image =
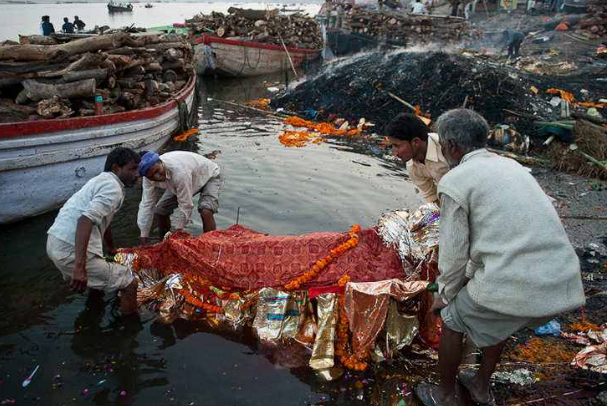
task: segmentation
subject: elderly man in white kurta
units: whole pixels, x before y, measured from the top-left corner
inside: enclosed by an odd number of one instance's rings
[[[219,166],[207,158],[195,153],[184,151],[172,151],[161,155],[151,152],[146,153],[142,158],[139,167],[139,172],[143,179],[143,188],[142,199],[140,203],[137,222],[141,232],[140,237],[143,244],[148,242],[154,217],[157,217],[159,237],[163,238],[171,227],[170,216],[174,210],[178,208],[174,229],[183,230],[190,220],[194,206],[193,196],[199,194],[198,210],[202,218],[204,233],[216,229],[214,215],[217,211],[219,206],[219,192],[223,184]]]
[[[457,376],[477,404],[495,404],[490,389],[490,378],[500,358],[503,347],[508,338],[520,329],[542,325],[561,313],[583,306],[585,301],[578,259],[551,201],[528,171],[513,160],[488,152],[485,148],[489,127],[483,118],[472,110],[458,109],[443,114],[436,123],[442,151],[451,169],[439,182],[438,189],[441,206],[439,277],[439,294],[432,309],[441,311],[443,330],[439,352],[440,386],[420,384],[415,391],[425,405],[456,406],[455,384]],[[482,351],[482,361],[479,370],[466,369],[457,374],[462,354],[462,338],[465,333]]]

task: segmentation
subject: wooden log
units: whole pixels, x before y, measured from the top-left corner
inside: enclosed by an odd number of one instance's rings
[[[162,70],[177,69],[183,69],[185,65],[185,60],[183,59],[178,59],[180,60],[170,62],[166,62],[162,63]]]
[[[100,50],[106,50],[120,47],[128,34],[122,33],[116,34],[99,36],[80,39],[63,44],[55,45],[18,45],[0,46],[0,60],[31,61],[49,61],[89,52],[96,52]]]
[[[110,89],[114,89],[115,88],[117,84],[117,80],[116,76],[112,75],[109,75],[106,81],[106,87]]]
[[[160,63],[154,62],[148,64],[143,66],[146,72],[158,72],[163,70],[163,68]]]
[[[15,102],[16,104],[21,105],[28,104],[30,101],[29,97],[27,95],[27,91],[24,89],[22,89],[18,94],[16,97]]]
[[[19,43],[22,44],[46,45],[57,45],[57,40],[49,36],[37,35],[32,35],[28,36],[24,35],[19,35]]]
[[[73,72],[69,72],[63,75],[63,81],[67,83],[79,81],[87,79],[94,79],[98,85],[105,81],[108,76],[108,71],[105,69],[92,69],[90,70],[79,71]]]
[[[29,98],[34,101],[39,101],[45,99],[49,99],[55,96],[62,98],[68,99],[76,97],[91,97],[95,95],[96,85],[94,79],[87,79],[81,81],[54,85],[41,83],[35,80],[25,80],[23,83],[24,88],[28,97]]]
[[[126,69],[127,66],[133,62],[133,58],[129,56],[121,55],[115,55],[109,54],[108,56],[108,60],[112,62],[115,66],[117,70],[124,69]]]
[[[107,54],[99,53],[86,53],[80,58],[74,62],[64,69],[58,71],[42,72],[36,77],[43,77],[47,78],[64,76],[69,73],[76,71],[87,70],[94,67],[98,67],[107,57]]]
[[[189,51],[193,50],[191,44],[188,43],[184,41],[183,42],[179,42],[161,43],[149,45],[148,48],[158,51],[165,51],[171,49],[171,48],[176,49],[181,49]]]
[[[0,98],[0,122],[6,123],[9,122],[23,121],[28,119],[32,114],[35,114],[36,110],[28,106],[24,106],[18,105],[14,103],[9,99],[4,98]]]

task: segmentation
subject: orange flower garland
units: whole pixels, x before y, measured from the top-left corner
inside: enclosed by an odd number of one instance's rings
[[[319,132],[324,135],[343,136],[352,136],[360,133],[362,131],[358,128],[350,130],[342,130],[335,128],[333,124],[327,123],[314,123],[314,122],[302,119],[296,116],[290,116],[285,119],[285,123],[290,125],[294,127],[303,127]]]
[[[359,239],[358,233],[362,230],[359,224],[355,224],[349,232],[350,239],[330,251],[329,255],[319,260],[312,266],[310,270],[306,272],[302,275],[284,285],[284,289],[288,291],[299,289],[301,285],[305,284],[316,277],[321,271],[338,257],[350,249],[355,247],[358,245]]]
[[[368,353],[357,355],[351,354],[348,349],[349,345],[349,324],[345,309],[345,295],[342,293],[339,298],[339,319],[337,329],[337,335],[336,354],[341,362],[346,368],[357,371],[363,371],[369,366],[364,360],[368,357]],[[345,275],[338,281],[338,287],[344,287],[350,280],[349,276]]]

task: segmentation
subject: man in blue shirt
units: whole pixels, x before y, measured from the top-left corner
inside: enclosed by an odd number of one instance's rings
[[[68,18],[66,17],[63,19],[64,23],[62,29],[64,33],[70,33],[70,34],[74,33],[74,27],[72,23],[70,23]]]
[[[54,27],[52,23],[50,23],[50,17],[46,15],[42,17],[42,21],[41,25],[42,33],[44,36],[48,36],[54,33],[55,33]]]

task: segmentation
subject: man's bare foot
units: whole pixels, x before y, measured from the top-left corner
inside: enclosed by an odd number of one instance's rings
[[[477,370],[473,369],[465,369],[460,371],[458,375],[459,379],[462,384],[470,393],[472,400],[482,406],[495,404],[492,394],[489,387],[482,384],[478,378]]]

